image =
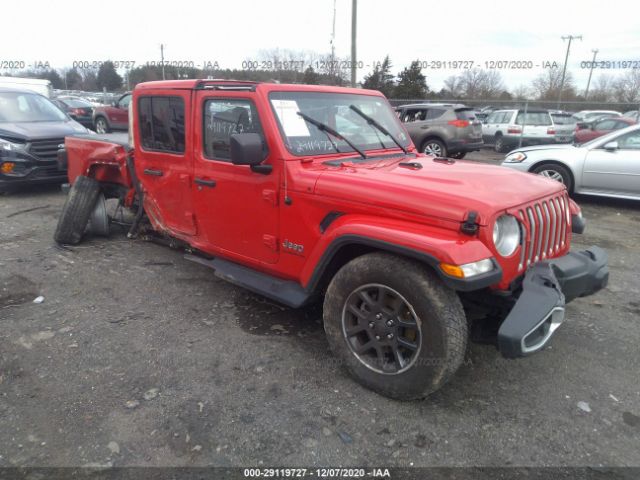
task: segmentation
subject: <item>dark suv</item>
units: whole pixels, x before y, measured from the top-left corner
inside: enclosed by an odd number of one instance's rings
[[[88,130],[59,109],[47,98],[34,92],[0,88],[0,193],[11,190],[24,184],[49,183],[62,183],[68,180],[66,172],[59,170],[57,162],[57,153],[64,145],[64,138],[69,135],[88,134]]]
[[[482,124],[476,117],[473,109],[460,104],[413,104],[400,106],[396,108],[399,118],[404,124],[414,144],[423,153],[438,157],[463,158],[467,152],[478,150],[483,146],[482,131]]]

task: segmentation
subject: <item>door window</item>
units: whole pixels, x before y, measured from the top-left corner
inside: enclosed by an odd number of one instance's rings
[[[131,100],[132,96],[129,94],[120,98],[120,100],[118,102],[118,107],[123,109],[127,109]]]
[[[185,110],[184,101],[181,97],[155,96],[153,97],[143,97],[139,99],[139,119],[141,142],[142,147],[146,150],[161,151],[173,153],[185,153]]]
[[[606,120],[599,122],[594,125],[594,130],[612,130],[614,129],[617,122],[614,120]]]
[[[640,150],[640,129],[623,135],[614,140],[617,141],[619,149],[632,150]]]
[[[257,133],[264,139],[264,135],[254,103],[245,99],[208,99],[204,103],[203,148],[205,158],[227,161],[230,161],[230,143],[231,135],[242,133]]]
[[[440,109],[431,108],[427,111],[426,120],[431,120],[436,119],[443,115],[445,111],[446,110]]]

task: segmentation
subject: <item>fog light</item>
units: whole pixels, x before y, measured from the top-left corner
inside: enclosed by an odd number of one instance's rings
[[[0,168],[0,171],[4,174],[9,174],[13,172],[15,167],[15,163],[11,162],[3,162]]]

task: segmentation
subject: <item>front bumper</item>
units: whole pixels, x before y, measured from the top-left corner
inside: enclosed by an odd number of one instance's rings
[[[0,172],[0,191],[7,191],[19,186],[38,184],[61,183],[67,181],[67,176],[66,171],[61,171],[58,166],[56,160],[38,160],[26,154],[21,153],[15,154],[7,154],[3,151],[0,155],[0,165],[6,162],[13,164],[14,168],[12,172],[6,174]]]
[[[499,328],[498,335],[498,347],[503,356],[510,358],[522,357],[539,351],[546,345],[557,328],[563,323],[565,316],[565,304],[576,298],[590,295],[607,286],[609,276],[608,259],[607,253],[596,245],[584,251],[571,252],[560,258],[539,262],[529,269],[524,278],[521,292],[514,306]]]

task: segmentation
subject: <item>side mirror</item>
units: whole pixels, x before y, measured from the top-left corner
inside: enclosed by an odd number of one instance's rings
[[[619,148],[618,143],[617,141],[613,141],[609,142],[604,145],[604,149],[608,151],[614,151],[618,149]]]
[[[231,162],[235,165],[247,165],[251,166],[253,171],[260,173],[269,173],[271,170],[271,165],[260,165],[265,158],[262,137],[256,133],[240,133],[238,134],[232,134],[230,138],[230,152]]]

